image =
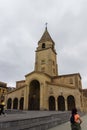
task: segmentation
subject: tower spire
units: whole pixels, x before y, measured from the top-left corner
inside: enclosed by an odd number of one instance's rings
[[[53,42],[51,43],[55,44],[50,35],[47,29],[47,24],[49,23],[45,23],[45,30],[41,38],[38,43],[40,43],[48,41]]]

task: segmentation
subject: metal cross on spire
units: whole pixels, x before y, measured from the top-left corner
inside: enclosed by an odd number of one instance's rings
[[[46,26],[45,28],[47,31],[47,25],[48,23],[46,21],[45,26]]]

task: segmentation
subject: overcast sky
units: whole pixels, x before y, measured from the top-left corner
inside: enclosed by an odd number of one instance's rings
[[[45,24],[47,21],[48,25],[48,30],[51,36],[55,43],[55,46],[57,54],[58,69],[60,75],[65,74],[80,73],[80,74],[82,78],[82,84],[83,88],[87,88],[87,0],[0,0],[0,81],[5,82],[10,86],[11,86],[15,87],[16,81],[23,80],[25,79],[25,75],[33,71],[34,70],[35,56],[35,51],[38,44],[37,44],[41,37],[45,29]]]

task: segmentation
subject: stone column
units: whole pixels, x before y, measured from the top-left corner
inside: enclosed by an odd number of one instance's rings
[[[20,99],[18,97],[18,111],[20,107]]]
[[[29,90],[27,85],[26,84],[24,91],[24,105],[23,109],[26,110],[28,110],[28,105],[29,101],[28,103],[29,97],[28,99],[29,94]]]
[[[40,85],[40,110],[44,110],[44,96],[43,98],[44,94],[44,84],[42,82]]]
[[[12,100],[11,109],[13,109],[13,98]]]
[[[65,110],[67,111],[68,110],[67,105],[67,98],[65,96]]]
[[[55,99],[55,108],[57,112],[58,110],[58,108],[57,97]]]

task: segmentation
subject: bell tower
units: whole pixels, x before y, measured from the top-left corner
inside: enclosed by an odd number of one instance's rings
[[[36,53],[35,57],[36,55],[35,60],[35,71],[37,71],[45,73],[51,76],[58,76],[57,61],[57,57],[56,59],[57,54],[55,48],[55,44],[50,35],[47,29],[47,25],[45,29],[45,30],[41,38],[38,43],[38,47],[36,49]]]

